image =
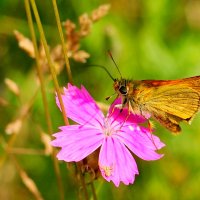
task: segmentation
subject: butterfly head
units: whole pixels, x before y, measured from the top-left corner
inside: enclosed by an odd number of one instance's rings
[[[127,84],[127,80],[122,78],[123,79],[118,80],[120,79],[114,79],[114,83],[113,86],[115,90],[118,94],[122,96],[126,96],[128,94],[129,88]]]

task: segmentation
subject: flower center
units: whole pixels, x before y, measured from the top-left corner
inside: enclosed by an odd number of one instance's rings
[[[105,117],[103,129],[103,133],[107,136],[111,136],[115,131],[110,122],[107,117],[106,119]]]

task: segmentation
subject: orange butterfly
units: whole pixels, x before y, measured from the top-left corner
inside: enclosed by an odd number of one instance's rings
[[[176,80],[143,80],[139,81],[127,80],[122,78],[119,80],[114,78],[114,88],[117,93],[122,99],[122,109],[126,104],[130,112],[137,114],[145,115],[146,113],[150,113],[152,117],[169,130],[174,133],[177,133],[181,131],[179,124],[182,120],[190,123],[194,116],[200,109],[200,76],[194,76],[196,77],[187,78]]]

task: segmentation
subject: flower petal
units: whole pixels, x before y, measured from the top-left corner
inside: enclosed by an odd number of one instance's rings
[[[70,85],[72,84],[68,84],[68,89],[64,88],[64,95],[62,95],[62,98],[66,112],[69,118],[78,123],[84,125],[84,124],[88,124],[92,125],[96,127],[100,127],[103,122],[104,116],[103,114],[95,102],[85,88],[82,85],[81,89],[80,89],[75,86]],[[56,97],[56,101],[59,108],[60,108],[60,104],[58,98],[59,97]]]
[[[158,154],[156,151],[164,146],[164,143],[161,142],[158,137],[149,132],[148,130],[144,128],[140,128],[139,126],[133,126],[127,125],[129,126],[124,126],[120,129],[122,130],[118,132],[112,136],[117,138],[124,144],[135,154],[139,157],[144,160],[155,160],[159,159],[163,156],[162,154]]]
[[[65,126],[61,127],[61,131],[53,135],[57,138],[51,142],[52,145],[56,147],[60,147],[62,148],[60,152],[58,153],[57,157],[59,160],[63,160],[67,162],[73,162],[73,161],[77,162],[85,158],[86,157],[98,148],[102,143],[104,137],[100,130],[96,128],[79,125],[73,125],[69,126]]]
[[[161,142],[160,138],[150,132],[149,129],[139,126],[141,127],[139,127],[141,131],[140,132],[140,136],[145,140],[146,144],[150,144],[149,145],[148,147],[153,149],[154,150],[158,150],[164,147],[166,145],[162,142]],[[152,145],[153,143],[153,147]]]
[[[115,100],[112,105],[111,105],[109,110],[108,115],[115,120],[117,120],[119,122],[123,122],[125,121],[135,123],[144,123],[149,117],[148,115],[145,119],[143,116],[137,114],[133,114],[133,113],[128,111],[127,107],[123,108],[123,110],[119,110],[121,109],[117,106],[120,106],[122,104],[121,99],[121,97],[116,99]]]
[[[129,151],[125,146],[125,145],[118,140],[118,139],[110,137],[106,137],[101,148],[99,158],[99,166],[103,177],[108,181],[113,181],[114,185],[118,187],[120,183],[121,182],[122,182],[127,185],[134,182],[135,178],[135,174],[138,174],[138,171],[136,163],[134,159]]]

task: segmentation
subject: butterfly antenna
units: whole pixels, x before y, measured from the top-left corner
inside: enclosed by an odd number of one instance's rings
[[[117,65],[112,55],[111,51],[108,50],[108,53],[113,62],[119,73],[122,79],[122,76],[118,66]]]
[[[106,67],[99,65],[95,65],[91,64],[93,65],[89,65],[89,67],[98,67],[104,69],[112,80],[115,81],[115,80],[108,70],[107,69]]]

